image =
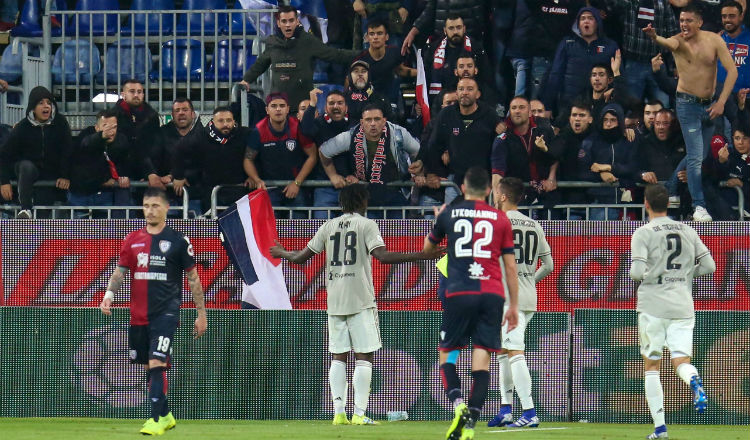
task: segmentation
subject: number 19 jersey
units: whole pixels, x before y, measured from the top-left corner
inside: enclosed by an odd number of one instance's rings
[[[329,315],[352,315],[368,308],[376,307],[372,277],[371,258],[370,254],[374,249],[385,245],[375,221],[368,219],[357,213],[348,213],[323,223],[306,247],[316,253],[326,252],[327,286],[327,311]]]
[[[647,271],[638,289],[637,311],[661,318],[689,318],[694,316],[694,310],[692,294],[692,285],[696,261],[710,253],[695,231],[689,225],[677,222],[667,217],[659,217],[636,229],[631,239],[631,260],[646,263]]]
[[[482,201],[465,200],[449,206],[439,215],[433,228],[428,237],[431,242],[437,244],[447,235],[448,245],[447,251],[448,257],[446,297],[465,294],[494,293],[505,297],[499,259],[503,253],[513,253],[514,247],[510,222],[505,214]]]

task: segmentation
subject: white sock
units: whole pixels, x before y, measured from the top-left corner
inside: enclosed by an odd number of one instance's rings
[[[693,376],[697,376],[699,375],[697,370],[692,364],[688,363],[683,363],[678,366],[676,370],[676,373],[689,387]]]
[[[348,386],[346,374],[346,363],[338,360],[332,360],[329,371],[329,381],[334,408],[336,414],[345,413],[346,402],[347,398],[347,388]]]
[[[524,411],[534,408],[533,399],[531,395],[531,386],[532,388],[530,373],[526,361],[525,356],[522,354],[513,356],[509,361],[512,376],[512,380],[515,385],[516,391]]]
[[[648,405],[655,427],[661,426],[665,424],[665,415],[663,403],[664,399],[663,391],[658,371],[645,371],[644,385],[646,398]]]
[[[354,415],[363,416],[367,408],[370,392],[372,373],[372,365],[370,362],[363,360],[356,360],[353,376],[354,400],[355,405],[354,410]]]
[[[497,358],[499,365],[499,372],[501,383],[501,404],[506,405],[512,405],[513,401],[513,394],[514,390],[513,379],[510,365],[507,354],[499,354]]]

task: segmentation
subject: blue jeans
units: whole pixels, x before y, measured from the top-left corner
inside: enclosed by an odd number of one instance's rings
[[[540,95],[550,69],[551,69],[551,60],[541,57],[534,57],[532,58],[513,58],[511,61],[516,79],[516,83],[514,96],[526,96],[532,99],[537,99]],[[530,94],[527,93],[527,85],[530,85]],[[528,84],[530,79],[532,84]],[[531,76],[529,79],[529,70]]]
[[[710,104],[700,104],[678,96],[676,100],[676,111],[678,120],[680,124],[686,148],[686,156],[680,163],[670,179],[669,187],[670,193],[674,194],[676,190],[677,172],[683,169],[687,170],[688,189],[691,195],[693,207],[701,206],[705,208],[706,204],[703,193],[701,169],[702,163],[709,151],[714,125],[706,111]]]
[[[427,195],[419,195],[419,206],[425,207],[429,208],[424,211],[423,217],[426,219],[435,219],[434,213],[432,207],[439,207],[444,203],[439,200]]]
[[[68,193],[68,204],[71,206],[113,206],[114,202],[113,192],[110,189],[105,191],[101,191],[93,194],[78,194],[71,192]],[[90,213],[86,211],[76,210],[74,214],[74,218],[89,218]],[[100,214],[95,211],[94,218],[102,217]],[[106,218],[105,214],[102,218]]]
[[[629,91],[631,94],[640,100],[645,100],[646,91],[651,98],[660,100],[664,106],[668,108],[670,104],[669,95],[660,89],[654,77],[650,62],[649,63],[632,60],[625,62],[622,74],[623,74]]]
[[[315,188],[314,193],[314,200],[313,207],[338,207],[339,203],[338,199],[340,190],[330,187],[323,187],[321,188]],[[319,211],[313,211],[313,218],[318,219],[329,219],[328,211],[321,210]]]
[[[268,193],[272,206],[276,207],[281,206],[292,208],[302,207],[305,206],[305,199],[303,190],[301,188],[300,190],[295,198],[291,199],[287,198],[282,192],[282,188],[268,188]],[[290,218],[287,212],[280,212],[281,215],[276,214],[276,218],[287,218],[302,219],[307,218],[307,214],[302,211],[292,211],[292,215]]]

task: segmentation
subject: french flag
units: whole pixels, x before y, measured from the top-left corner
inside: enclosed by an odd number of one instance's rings
[[[269,251],[278,237],[275,219],[269,196],[266,190],[255,190],[237,201],[220,215],[217,221],[221,238],[229,258],[243,279],[242,301],[249,303],[260,309],[292,309],[289,295],[282,271],[281,260],[272,257]]]
[[[426,77],[423,59],[422,58],[421,49],[419,49],[416,54],[417,62],[417,72],[416,93],[415,93],[417,102],[421,109],[422,115],[423,128],[430,122],[430,112],[427,89],[426,88]]]

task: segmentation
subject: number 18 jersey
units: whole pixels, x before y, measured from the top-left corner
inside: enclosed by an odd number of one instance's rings
[[[449,206],[439,215],[433,228],[428,237],[431,242],[438,244],[446,235],[448,242],[447,252],[448,257],[446,297],[464,294],[494,293],[505,297],[499,260],[502,254],[515,252],[510,222],[505,214],[482,201],[465,200]]]
[[[354,213],[348,213],[323,223],[306,247],[316,253],[326,252],[327,286],[327,311],[329,315],[352,315],[376,306],[372,277],[371,258],[370,254],[374,249],[385,245],[375,221]]]

